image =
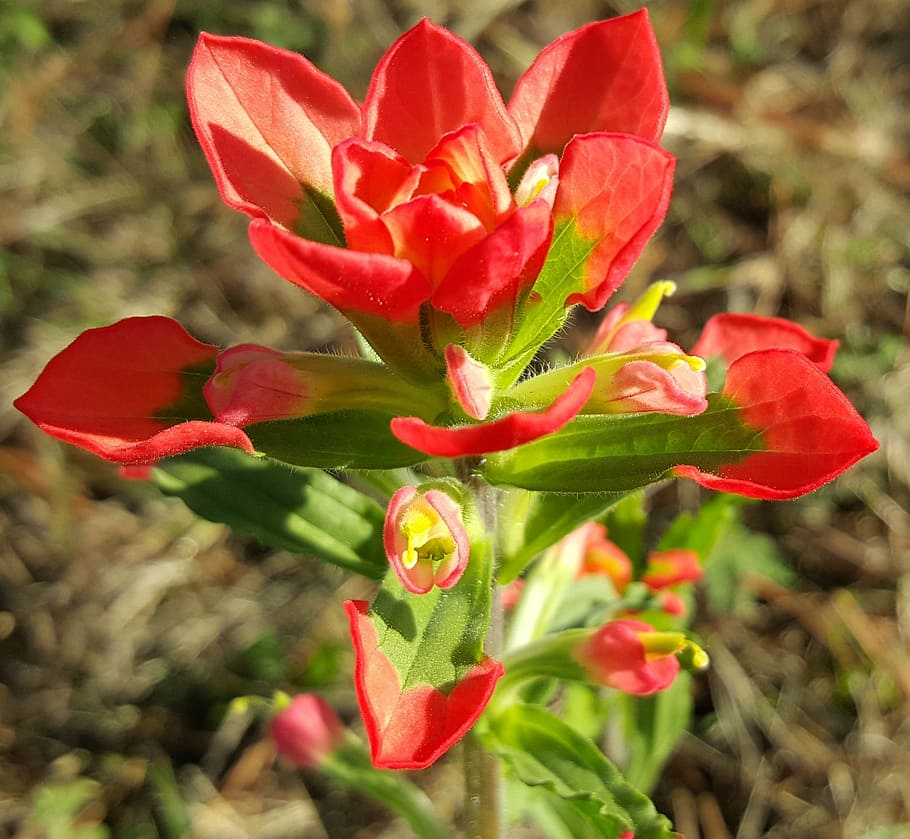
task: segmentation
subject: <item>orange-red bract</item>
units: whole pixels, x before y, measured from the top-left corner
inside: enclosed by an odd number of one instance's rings
[[[50,361],[32,387],[15,402],[15,406],[52,437],[80,446],[117,464],[144,464],[206,445],[234,446],[253,453],[252,443],[240,428],[213,421],[202,395],[203,385],[214,366],[218,348],[193,339],[176,321],[160,316],[127,318],[109,326],[86,330]]]
[[[808,357],[792,349],[767,349],[748,353],[735,360],[728,369],[723,392],[739,410],[741,421],[754,429],[763,449],[710,472],[687,465],[675,467],[676,476],[692,478],[707,488],[768,500],[795,498],[820,487],[879,447],[868,426],[847,398]]]
[[[369,605],[364,601],[347,601],[345,605],[356,655],[355,684],[359,704],[369,740],[373,764],[379,768],[400,769],[420,769],[429,766],[467,733],[486,706],[503,671],[502,664],[485,656],[446,693],[428,684],[418,685],[402,690],[400,676],[379,646],[376,630],[368,614]]]

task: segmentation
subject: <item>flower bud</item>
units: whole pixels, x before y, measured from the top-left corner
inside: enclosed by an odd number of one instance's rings
[[[328,703],[320,697],[312,694],[302,694],[297,696],[281,711],[276,715],[271,724],[271,735],[280,753],[300,767],[318,767],[344,740],[345,730],[342,722]]]
[[[461,506],[443,491],[431,489],[423,492],[412,486],[406,486],[397,491],[390,501],[384,525],[384,545],[388,559],[405,588],[410,592],[420,594],[430,591],[434,585],[444,589],[450,588],[457,583],[465,569],[469,558],[470,544],[462,519]]]
[[[447,367],[447,381],[454,397],[468,416],[481,421],[486,418],[490,410],[494,390],[491,373],[488,367],[472,358],[464,348],[458,345],[451,344],[446,347],[445,356]]]

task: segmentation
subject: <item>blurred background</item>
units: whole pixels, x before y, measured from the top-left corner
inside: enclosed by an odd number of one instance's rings
[[[317,689],[358,724],[342,599],[369,595],[368,584],[202,521],[146,484],[121,480],[113,467],[42,435],[10,407],[51,357],[84,329],[132,315],[169,314],[200,339],[223,345],[252,341],[285,349],[321,349],[351,340],[338,316],[262,266],[247,243],[245,218],[222,205],[189,124],[182,83],[198,31],[249,36],[302,52],[362,98],[375,62],[395,37],[425,14],[474,42],[507,94],[542,45],[586,21],[635,10],[633,0],[249,0],[239,3],[180,0],[5,0],[0,3],[0,747],[0,836],[65,838],[399,837],[408,833],[377,806],[285,766],[242,716],[224,717],[234,696]],[[621,292],[632,297],[653,279],[674,279],[680,288],[657,319],[686,348],[712,313],[729,309],[785,316],[843,343],[832,376],[868,420],[883,447],[832,485],[798,502],[749,505],[738,539],[719,553],[695,623],[714,664],[697,685],[696,716],[653,794],[687,838],[826,837],[893,839],[910,836],[910,470],[910,5],[904,0],[657,0],[647,3],[663,52],[673,105],[664,143],[680,160],[671,212]],[[444,813],[458,811],[459,763],[445,760],[421,778]],[[698,502],[693,486],[671,488],[670,505]]]

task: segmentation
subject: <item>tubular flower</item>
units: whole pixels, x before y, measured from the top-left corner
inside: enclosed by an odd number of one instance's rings
[[[345,727],[331,706],[320,697],[312,694],[302,694],[293,698],[288,705],[275,716],[270,725],[270,733],[280,753],[286,756],[297,766],[313,768],[318,767],[345,739]]]
[[[593,381],[589,397],[584,403],[581,414],[662,413],[689,416],[700,414],[708,407],[704,362],[699,358],[685,354],[677,345],[667,342],[652,342],[628,352],[599,355],[526,379],[511,389],[511,394],[523,402],[545,401],[565,388],[566,377],[590,370]]]
[[[658,632],[650,625],[639,620],[621,619],[608,622],[578,645],[574,651],[575,658],[587,671],[592,680],[631,694],[643,696],[663,690],[671,685],[680,669],[676,653],[684,651],[687,643],[683,634]]]
[[[368,360],[302,352],[283,353],[251,343],[230,348],[218,354],[215,370],[203,389],[207,403],[218,421],[242,427],[276,420],[291,419],[344,410],[359,409],[383,410],[395,414],[419,404],[432,415],[443,409],[445,401],[443,388],[417,388],[385,366]]]
[[[619,302],[605,314],[597,331],[583,355],[592,356],[606,353],[627,352],[647,344],[667,342],[667,331],[654,326],[652,320],[662,299],[674,295],[677,286],[671,280],[653,283],[634,303]]]
[[[444,590],[456,584],[467,566],[470,550],[470,544],[462,519],[460,505],[443,491],[432,489],[422,492],[412,486],[404,486],[391,497],[386,517],[383,534],[385,548],[389,561],[405,588],[412,593],[425,594],[435,585]]]
[[[389,363],[398,363],[402,335],[423,337],[431,354],[439,359],[448,337],[466,329],[470,348],[485,345],[489,356],[504,340],[483,332],[482,323],[496,316],[509,334],[547,257],[555,224],[574,242],[585,242],[593,254],[582,273],[555,291],[559,306],[580,302],[597,309],[618,284],[665,213],[673,159],[656,146],[666,118],[667,96],[657,47],[645,11],[584,26],[548,46],[519,81],[508,106],[496,88],[490,69],[468,43],[424,19],[392,45],[376,67],[363,106],[302,56],[248,39],[201,35],[186,82],[192,121],[225,203],[251,216],[250,238],[257,253],[281,275],[345,312]],[[422,333],[411,329],[422,319],[430,328]]]
[[[604,356],[612,368],[595,391],[599,396],[587,405],[589,412],[600,411],[604,413],[658,412],[689,416],[701,413],[707,408],[707,384],[704,361],[695,354],[686,355],[678,345],[667,341],[667,331],[653,325],[652,320],[663,297],[672,295],[676,289],[674,282],[662,281],[651,285],[634,303],[619,303],[606,314],[597,332],[583,355],[588,358]]]

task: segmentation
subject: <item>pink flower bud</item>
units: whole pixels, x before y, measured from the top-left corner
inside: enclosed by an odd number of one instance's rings
[[[443,491],[430,489],[422,493],[412,486],[406,486],[397,491],[391,498],[384,526],[384,545],[388,559],[405,588],[410,592],[420,594],[428,592],[434,585],[444,589],[450,588],[456,584],[467,566],[470,550],[470,543],[463,523],[459,504]]]
[[[667,341],[667,331],[657,327],[651,322],[663,298],[675,294],[676,286],[672,281],[663,281],[653,284],[632,304],[621,302],[615,305],[604,317],[598,330],[584,354],[589,356],[604,353],[628,352],[648,344]]]
[[[656,632],[651,625],[638,620],[621,619],[608,622],[575,648],[574,656],[587,670],[592,680],[633,695],[649,695],[670,687],[681,667],[675,655],[687,646],[687,641],[681,633]]]
[[[669,615],[680,617],[685,616],[687,609],[684,601],[677,593],[670,591],[664,591],[659,594],[660,602],[660,607],[662,611]]]
[[[322,698],[312,694],[302,694],[295,697],[288,706],[275,717],[271,724],[271,735],[279,751],[299,767],[318,767],[344,740],[344,726],[332,708]]]
[[[458,345],[451,344],[446,347],[445,356],[447,367],[447,380],[454,396],[467,415],[478,420],[485,419],[491,407],[494,388],[491,373],[488,367],[472,358],[464,348]]]

